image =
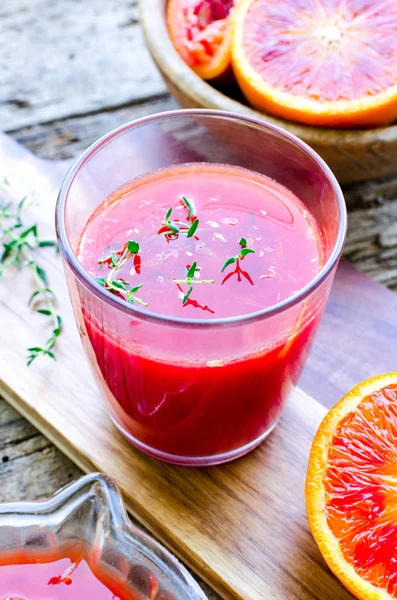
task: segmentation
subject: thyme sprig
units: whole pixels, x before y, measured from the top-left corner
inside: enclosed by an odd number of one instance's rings
[[[240,263],[247,255],[256,252],[251,248],[247,247],[247,242],[246,238],[242,237],[239,242],[240,247],[241,249],[238,255],[230,257],[226,260],[222,267],[221,272],[222,274],[226,269],[226,268],[232,264],[236,263],[236,267],[235,270],[227,274],[223,280],[222,285],[231,277],[236,274],[237,276],[237,281],[241,282],[241,275],[245,277],[253,286],[254,284],[251,277],[248,273],[241,268]]]
[[[179,220],[171,220],[172,214],[172,206],[167,212],[164,221],[162,222],[162,226],[158,232],[158,235],[164,235],[167,241],[168,242],[179,237],[179,235],[184,235],[188,238],[194,237],[199,225],[199,220],[196,215],[194,204],[185,196],[181,196],[181,202],[187,212],[187,223]]]
[[[129,240],[124,246],[122,250],[112,253],[98,262],[98,267],[99,271],[105,264],[110,268],[107,277],[96,277],[95,281],[100,285],[114,294],[119,295],[129,303],[133,304],[136,302],[143,306],[148,306],[148,303],[136,296],[136,293],[143,287],[143,283],[133,287],[129,282],[122,278],[116,277],[117,273],[125,266],[127,262],[133,259],[136,272],[139,274],[140,270],[140,258],[139,254],[140,248],[139,243],[133,240]]]
[[[186,278],[182,280],[178,279],[174,279],[174,281],[178,286],[179,289],[181,285],[188,285],[188,291],[184,295],[182,299],[182,304],[185,305],[189,298],[193,290],[193,286],[199,284],[214,284],[216,280],[201,280],[196,278],[196,272],[198,275],[201,269],[198,266],[196,260],[192,265],[187,267],[187,274]]]
[[[51,334],[43,346],[36,346],[28,348],[27,364],[30,365],[38,356],[48,356],[55,360],[53,349],[62,331],[62,320],[56,309],[56,297],[54,291],[50,288],[47,273],[36,260],[36,250],[45,247],[58,247],[55,240],[40,237],[37,223],[26,227],[23,220],[24,212],[31,204],[27,197],[22,198],[16,206],[5,198],[0,197],[0,240],[3,250],[0,259],[0,278],[8,268],[15,267],[20,270],[24,267],[30,268],[33,277],[34,289],[28,301],[28,306],[34,306],[37,312],[48,317],[52,323],[52,330]],[[4,194],[9,194],[9,181],[4,177],[0,189]]]

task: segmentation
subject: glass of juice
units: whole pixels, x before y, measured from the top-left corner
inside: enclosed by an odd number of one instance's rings
[[[314,151],[289,133],[261,121],[219,111],[189,110],[157,114],[125,125],[100,139],[77,160],[62,185],[57,206],[57,233],[79,331],[114,424],[133,445],[152,456],[181,465],[202,466],[218,464],[240,457],[260,444],[274,428],[306,362],[329,292],[346,235],[346,210],[340,187],[330,170]]]

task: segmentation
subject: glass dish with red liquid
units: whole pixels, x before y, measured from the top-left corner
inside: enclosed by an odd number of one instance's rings
[[[329,292],[346,234],[346,209],[341,191],[329,168],[311,149],[290,134],[262,122],[222,112],[193,110],[158,114],[129,124],[100,139],[75,163],[62,185],[57,207],[57,233],[79,331],[114,423],[132,444],[155,457],[178,464],[195,466],[217,464],[237,458],[257,446],[273,429],[307,359]]]
[[[206,600],[206,596],[183,566],[167,551],[128,521],[118,492],[111,480],[99,474],[91,474],[65,488],[50,499],[43,502],[0,504],[0,600],[86,600],[90,598],[97,600]]]

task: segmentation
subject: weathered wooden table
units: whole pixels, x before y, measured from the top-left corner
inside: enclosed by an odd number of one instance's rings
[[[145,49],[135,0],[11,0],[1,0],[0,12],[0,128],[43,158],[56,159],[74,157],[101,135],[125,122],[147,114],[176,107]],[[50,494],[63,485],[81,475],[80,471],[33,427],[0,399],[0,500],[32,499]],[[375,279],[397,290],[397,177],[390,179],[355,185],[345,189],[349,212],[349,234],[344,256]],[[214,600],[219,597],[202,584],[209,597]]]

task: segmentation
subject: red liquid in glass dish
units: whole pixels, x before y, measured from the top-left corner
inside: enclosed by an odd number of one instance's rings
[[[117,274],[129,287],[142,285],[135,295],[149,306],[141,309],[169,317],[200,320],[241,316],[265,309],[291,297],[317,275],[323,264],[323,246],[318,226],[313,216],[297,197],[281,185],[259,174],[230,166],[203,164],[191,164],[162,170],[133,181],[111,195],[95,212],[84,227],[78,249],[78,259],[91,276],[106,278],[111,267],[109,259],[98,272],[98,263],[116,252],[117,259],[128,240],[139,243],[139,254],[131,258]],[[244,325],[240,325],[240,332],[235,344],[231,336],[230,355],[224,350],[216,358],[208,349],[216,343],[217,332],[202,345],[201,334],[191,328],[188,341],[171,328],[159,331],[159,336],[167,336],[168,352],[146,351],[145,334],[139,324],[122,334],[115,334],[83,300],[82,311],[87,335],[114,417],[125,433],[148,450],[181,457],[204,457],[230,453],[257,440],[272,427],[305,362],[320,315],[306,318],[302,310],[296,315],[291,335],[236,356],[236,347],[244,337]],[[186,234],[196,219],[199,223],[191,238]],[[197,264],[191,282],[187,278],[188,270]],[[181,344],[184,350],[176,361],[173,357]],[[269,321],[268,328],[273,340],[277,338]]]
[[[33,555],[29,556],[9,556],[3,560],[0,556],[0,600],[85,600],[89,598],[93,600],[143,600],[143,596],[134,594],[126,590],[124,586],[108,573],[102,573],[94,574],[89,565],[83,557],[52,557],[42,557]]]

